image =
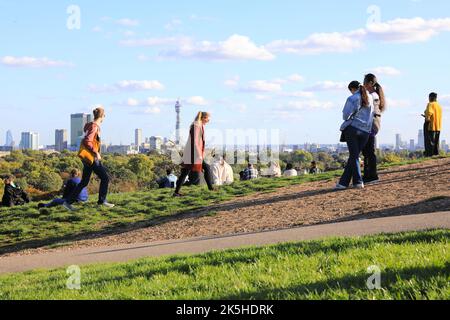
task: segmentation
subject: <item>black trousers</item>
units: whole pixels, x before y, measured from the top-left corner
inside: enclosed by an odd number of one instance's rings
[[[69,203],[73,203],[77,201],[78,197],[82,190],[88,186],[92,173],[95,173],[101,181],[100,186],[98,204],[102,204],[106,202],[107,195],[108,191],[109,181],[109,177],[105,169],[100,161],[95,161],[93,165],[90,166],[84,163],[83,173],[81,182],[77,186],[68,199],[67,199]]]
[[[425,122],[424,125],[424,143],[425,151],[424,153],[425,157],[432,157],[433,155],[433,149],[431,141],[431,137],[429,129],[429,122]]]
[[[430,138],[431,152],[431,156],[435,156],[439,155],[440,151],[440,131],[429,131],[428,133]]]
[[[213,190],[212,175],[210,165],[203,161],[202,166],[204,173],[205,179],[209,190]],[[183,167],[181,171],[181,175],[178,179],[176,188],[175,193],[179,193],[184,182],[191,172],[191,170]]]
[[[377,167],[377,163],[376,148],[375,144],[376,140],[376,137],[374,137],[370,136],[368,141],[366,145],[362,151],[362,153],[364,157],[364,175],[363,180],[367,182],[368,181],[378,180]]]

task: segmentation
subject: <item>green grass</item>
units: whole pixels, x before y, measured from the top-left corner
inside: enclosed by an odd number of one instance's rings
[[[54,208],[39,212],[35,203],[21,207],[11,208],[0,208],[0,254],[23,248],[41,247],[46,245],[57,246],[85,236],[100,232],[110,232],[120,230],[138,223],[138,227],[148,226],[160,218],[169,217],[186,212],[203,208],[242,196],[253,194],[259,192],[270,192],[280,188],[314,181],[329,180],[335,179],[341,175],[343,171],[335,171],[312,176],[310,175],[293,178],[265,179],[243,182],[237,182],[231,186],[222,187],[217,193],[209,193],[202,187],[183,188],[183,192],[187,195],[183,198],[171,198],[172,190],[153,190],[146,192],[111,194],[108,200],[117,205],[113,210],[99,209],[96,205],[96,195],[91,195],[91,201],[79,207],[79,211],[72,213],[66,211],[61,207]],[[403,165],[425,161],[421,159],[414,161],[401,163],[396,165]],[[212,208],[209,215],[213,216],[216,211]]]
[[[127,263],[85,266],[81,268],[81,290],[66,290],[67,273],[65,269],[0,276],[0,299],[208,299],[450,299],[450,229],[356,238],[344,238],[286,244],[209,253],[201,255],[143,259]],[[381,269],[381,290],[368,290],[366,284],[370,274],[366,270],[374,264]]]

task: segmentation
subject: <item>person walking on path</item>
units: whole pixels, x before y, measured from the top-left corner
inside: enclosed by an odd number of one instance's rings
[[[379,178],[377,168],[376,143],[377,136],[381,128],[381,117],[386,108],[386,102],[383,88],[378,82],[377,77],[372,74],[367,74],[365,77],[364,82],[373,98],[374,104],[374,115],[372,129],[370,133],[368,141],[362,152],[364,159],[364,169],[363,180],[365,184],[371,184],[379,182]]]
[[[361,174],[360,161],[360,154],[369,139],[369,135],[372,129],[373,121],[373,113],[374,109],[373,102],[373,98],[368,91],[369,85],[362,86],[358,81],[354,81],[349,84],[349,89],[352,94],[347,100],[343,110],[343,118],[345,121],[341,127],[342,132],[348,147],[350,155],[343,174],[338,184],[336,185],[335,190],[344,190],[348,188],[352,179],[354,187],[360,189],[365,188]]]
[[[107,208],[112,208],[115,206],[107,202],[107,198],[109,181],[109,177],[102,163],[102,158],[100,152],[101,140],[100,135],[101,131],[100,127],[105,118],[105,112],[102,107],[98,107],[93,111],[94,121],[86,124],[84,128],[85,136],[81,142],[78,156],[79,156],[83,163],[83,170],[82,179],[63,205],[68,211],[74,211],[72,204],[76,202],[82,190],[88,186],[92,173],[96,174],[100,180],[100,188],[99,192],[98,205]]]
[[[428,144],[426,140],[425,144],[427,146],[425,154],[428,157],[439,155],[439,145],[440,133],[442,129],[442,108],[437,101],[438,96],[435,92],[429,94],[429,103],[425,111],[425,126],[424,130],[427,130]]]
[[[196,117],[190,128],[188,140],[184,150],[181,174],[177,182],[176,189],[173,196],[178,197],[182,196],[180,192],[182,186],[191,172],[199,174],[203,171],[208,188],[210,191],[214,191],[212,176],[210,165],[205,162],[205,126],[210,122],[210,114],[207,112],[199,112]]]

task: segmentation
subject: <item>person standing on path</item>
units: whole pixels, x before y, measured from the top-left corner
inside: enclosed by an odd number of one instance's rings
[[[343,118],[345,121],[341,127],[350,155],[343,174],[338,184],[336,185],[335,190],[344,190],[348,188],[352,179],[355,188],[364,189],[364,183],[361,175],[360,160],[360,154],[369,139],[369,135],[372,129],[374,112],[373,99],[368,90],[370,88],[367,84],[364,86],[357,81],[352,81],[348,87],[352,94],[347,100],[343,110]]]
[[[368,141],[362,152],[364,159],[364,171],[363,180],[365,184],[371,184],[379,182],[379,178],[377,170],[376,142],[377,136],[381,128],[381,117],[386,108],[386,102],[383,88],[378,82],[377,77],[372,74],[366,74],[364,81],[364,85],[367,86],[368,90],[372,96],[374,101],[374,115],[372,129],[370,133]]]
[[[424,129],[427,131],[428,145],[426,141],[425,143],[427,147],[425,155],[429,157],[440,155],[439,154],[440,133],[442,129],[442,108],[437,101],[438,94],[433,92],[429,96],[429,103],[426,109],[425,114],[425,119],[426,125]]]
[[[199,112],[196,117],[190,128],[188,140],[184,150],[181,174],[177,182],[176,189],[173,196],[178,197],[182,196],[180,192],[182,186],[191,172],[198,174],[204,172],[206,182],[209,190],[214,191],[212,176],[210,165],[205,162],[205,126],[210,122],[210,114],[207,112]]]
[[[102,163],[102,158],[100,153],[101,147],[101,140],[100,135],[101,131],[100,127],[105,118],[105,112],[102,107],[98,107],[93,111],[94,121],[86,124],[84,128],[85,136],[81,142],[78,156],[79,156],[83,163],[83,167],[82,180],[66,200],[63,205],[67,210],[71,211],[75,210],[72,205],[78,198],[83,189],[87,187],[93,172],[96,174],[101,181],[100,186],[98,204],[100,206],[113,209],[114,205],[107,202],[107,198],[109,181],[109,177]]]

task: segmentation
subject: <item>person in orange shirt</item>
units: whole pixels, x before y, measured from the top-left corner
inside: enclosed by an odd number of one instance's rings
[[[428,136],[428,140],[426,144],[425,156],[431,157],[432,156],[439,155],[439,147],[440,133],[442,129],[442,108],[437,101],[438,95],[434,92],[429,95],[429,103],[425,112],[426,130],[427,128],[428,134],[425,135]]]

